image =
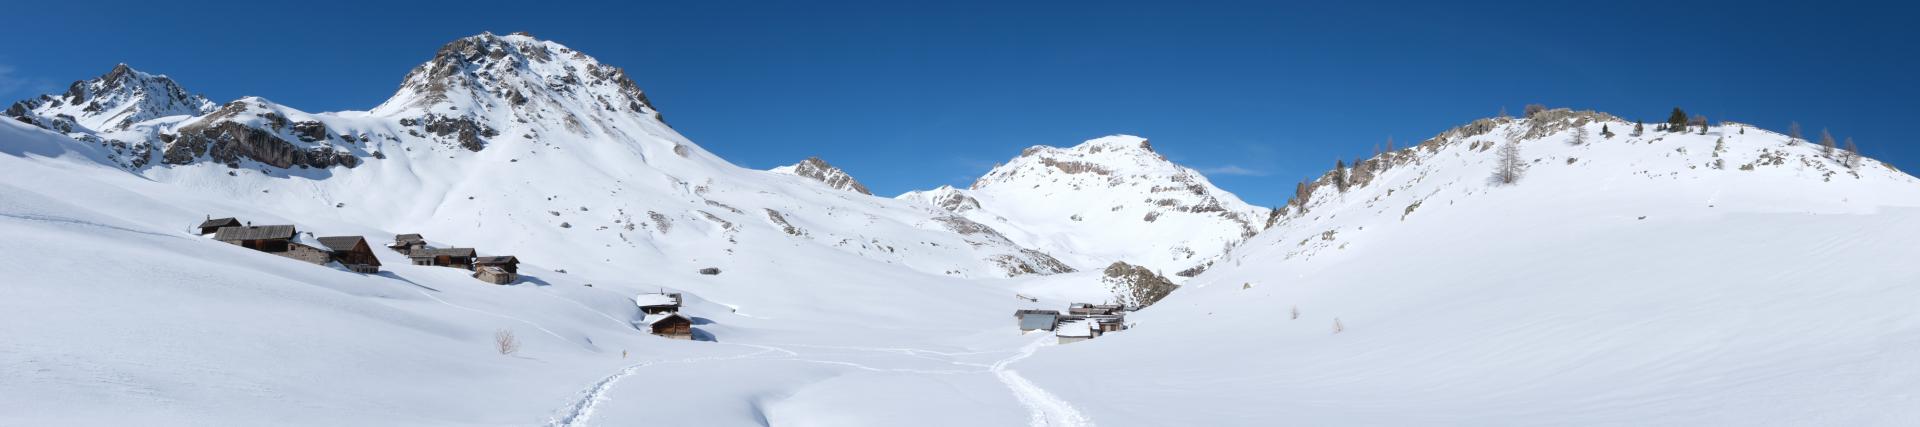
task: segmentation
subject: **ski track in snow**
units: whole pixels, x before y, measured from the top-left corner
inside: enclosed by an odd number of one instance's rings
[[[1050,336],[1044,336],[1021,348],[1018,354],[994,363],[990,369],[1002,383],[1008,387],[1023,406],[1027,407],[1029,414],[1029,425],[1035,427],[1092,426],[1092,422],[1069,403],[1042,388],[1021,376],[1015,371],[1006,368],[1008,365],[1031,356],[1043,345]]]
[[[793,353],[787,350],[771,347],[749,345],[762,350],[757,352],[736,355],[681,359],[665,361],[648,361],[630,365],[611,375],[607,376],[581,392],[580,397],[570,404],[560,410],[560,414],[550,419],[546,425],[550,427],[574,427],[585,426],[591,419],[599,405],[606,400],[606,395],[618,382],[645,367],[658,364],[677,363],[695,363],[711,361],[746,359],[768,353],[778,352]]]

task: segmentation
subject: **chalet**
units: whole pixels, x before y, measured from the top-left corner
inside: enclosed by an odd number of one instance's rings
[[[1094,315],[1111,315],[1120,313],[1125,307],[1117,304],[1103,304],[1099,305],[1084,303],[1074,303],[1069,306],[1068,314],[1085,316]]]
[[[228,226],[219,228],[215,233],[215,239],[224,242],[264,252],[275,253],[286,252],[290,241],[295,238],[297,231],[294,225],[267,225],[265,226]]]
[[[472,277],[488,283],[499,285],[503,285],[511,283],[517,279],[517,274],[506,271],[503,267],[490,265],[488,266],[476,266]]]
[[[643,313],[650,315],[673,313],[677,313],[682,305],[681,293],[661,293],[641,294],[635,297],[636,304]]]
[[[472,248],[428,248],[408,254],[413,265],[454,267],[472,270],[473,262],[477,252]]]
[[[506,256],[488,256],[475,258],[472,262],[475,268],[487,266],[499,267],[509,273],[517,274],[517,266],[519,262],[516,257],[510,255]]]
[[[421,234],[397,234],[393,242],[389,243],[388,247],[393,250],[404,254],[413,255],[415,251],[419,251],[427,249],[426,242]]]
[[[1123,316],[1114,315],[1112,316],[1091,316],[1087,319],[1094,322],[1091,326],[1095,330],[1096,335],[1111,332],[1120,331],[1126,329]]]
[[[200,235],[215,234],[220,228],[229,227],[236,227],[244,225],[240,221],[235,218],[229,217],[227,218],[221,218],[217,219],[209,218],[204,221],[198,226],[200,230]]]
[[[652,334],[672,339],[679,339],[692,340],[691,319],[676,313],[667,313],[659,315],[649,315],[647,322]]]
[[[1060,323],[1055,330],[1055,334],[1059,344],[1066,344],[1088,340],[1098,336],[1097,330],[1093,328],[1092,321],[1084,319],[1075,319]]]
[[[1018,320],[1021,331],[1047,330],[1048,331],[1054,330],[1056,325],[1060,320],[1060,312],[1053,310],[1035,310],[1028,309],[1024,310],[1017,310],[1015,316]]]
[[[377,273],[381,264],[362,236],[332,236],[330,237],[319,237],[315,239],[323,249],[327,250],[331,261],[339,262],[343,266],[352,271],[362,273]]]

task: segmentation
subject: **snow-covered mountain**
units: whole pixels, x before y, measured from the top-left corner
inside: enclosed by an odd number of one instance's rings
[[[868,189],[849,174],[817,157],[811,157],[801,162],[791,165],[772,168],[771,172],[786,174],[804,177],[818,181],[831,188],[859,193],[867,196],[872,194]]]
[[[1349,170],[1344,192],[1331,171],[1267,231],[1241,245],[1202,275],[1131,320],[1137,326],[1122,334],[1048,351],[1022,363],[1027,373],[1103,425],[1183,425],[1206,413],[1211,424],[1486,425],[1512,423],[1555,425],[1908,425],[1920,420],[1920,408],[1908,399],[1920,386],[1920,371],[1907,362],[1920,357],[1920,270],[1910,262],[1920,231],[1920,180],[1869,158],[1849,167],[1845,153],[1735,122],[1687,132],[1632,131],[1634,124],[1603,113],[1550,110],[1526,119],[1480,119],[1415,146],[1374,157]],[[1513,185],[1493,181],[1501,145],[1516,141],[1524,171]]]
[[[166,76],[149,74],[133,69],[125,64],[119,64],[106,74],[93,79],[74,82],[64,94],[49,94],[13,103],[3,114],[23,122],[68,133],[102,133],[127,129],[141,122],[171,116],[193,116],[212,112],[216,106],[201,95],[190,93]]]
[[[15,325],[0,342],[0,425],[614,425],[1210,425],[1355,424],[1909,425],[1919,422],[1920,360],[1920,271],[1907,262],[1920,235],[1920,181],[1887,165],[1738,123],[1687,133],[1630,130],[1633,124],[1602,113],[1549,110],[1524,119],[1483,119],[1322,177],[1277,214],[1244,203],[1130,136],[1103,137],[1072,148],[1033,147],[966,189],[943,188],[889,199],[862,194],[852,177],[820,160],[770,172],[734,166],[672,130],[626,71],[528,34],[457,39],[407,76],[393,98],[368,111],[310,113],[255,97],[207,104],[164,78],[126,68],[83,83],[84,106],[55,95],[15,104],[0,134],[0,324]],[[422,234],[432,244],[520,258],[520,280],[506,287],[479,282],[462,269],[413,265],[401,254],[376,247],[382,273],[360,274],[248,250],[202,237],[194,226],[209,216],[234,216],[255,224],[295,224],[316,236]],[[1059,348],[1051,335],[1020,333],[1009,312],[1082,302],[1157,300],[1125,319],[1129,329]],[[698,342],[648,336],[636,294],[680,291]],[[1490,180],[1509,142],[1526,168],[1515,184]],[[520,352],[502,355],[495,334],[517,334]],[[1198,272],[1177,285],[1153,272]]]
[[[978,179],[969,189],[940,188],[903,194],[897,198],[930,204],[999,230],[1015,243],[1051,254],[1080,270],[1098,270],[1118,261],[1145,266],[1168,275],[1192,276],[1205,269],[1211,261],[1264,226],[1269,210],[1247,204],[1234,195],[1215,186],[1197,171],[1174,164],[1153,150],[1147,139],[1122,134],[1094,139],[1069,148],[1034,146]]]

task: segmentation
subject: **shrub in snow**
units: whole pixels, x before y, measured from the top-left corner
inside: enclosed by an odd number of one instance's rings
[[[520,343],[512,331],[507,329],[501,329],[496,332],[494,341],[497,352],[502,355],[511,355],[517,353],[520,348]]]

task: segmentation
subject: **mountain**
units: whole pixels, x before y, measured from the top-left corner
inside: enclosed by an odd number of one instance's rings
[[[1679,133],[1653,131],[1632,135],[1633,123],[1604,113],[1560,109],[1524,118],[1486,118],[1443,133],[1417,146],[1382,154],[1345,171],[1346,186],[1330,171],[1269,228],[1147,310],[1128,317],[1132,330],[1038,354],[1022,364],[1032,379],[1106,426],[1194,424],[1195,414],[1220,414],[1219,424],[1411,424],[1686,425],[1896,425],[1920,419],[1920,411],[1906,400],[1920,382],[1920,372],[1905,362],[1919,356],[1920,314],[1910,308],[1920,297],[1920,272],[1907,261],[1920,234],[1920,180],[1878,161],[1850,156],[1746,124],[1730,123]],[[1493,180],[1502,147],[1515,142],[1524,171],[1512,185]]]
[[[773,172],[804,177],[818,181],[825,184],[831,188],[853,192],[865,195],[873,195],[868,189],[844,171],[829,164],[817,157],[809,157],[809,158],[793,165],[777,167],[769,171]]]
[[[1069,148],[1034,146],[991,170],[968,189],[946,187],[904,194],[898,197],[935,206],[999,230],[1017,244],[1052,254],[1079,270],[1100,270],[1115,262],[1126,262],[1174,275],[1191,276],[1205,269],[1213,259],[1263,228],[1269,210],[1247,204],[1234,195],[1211,184],[1201,173],[1175,164],[1154,151],[1147,139],[1119,134],[1094,139]]]
[[[48,128],[54,128],[64,133],[100,133],[127,129],[141,122],[169,116],[193,116],[212,112],[216,106],[201,95],[190,93],[166,76],[149,74],[135,70],[125,64],[119,64],[106,74],[93,79],[74,82],[63,95],[45,95],[13,103],[3,114],[18,121]]]

